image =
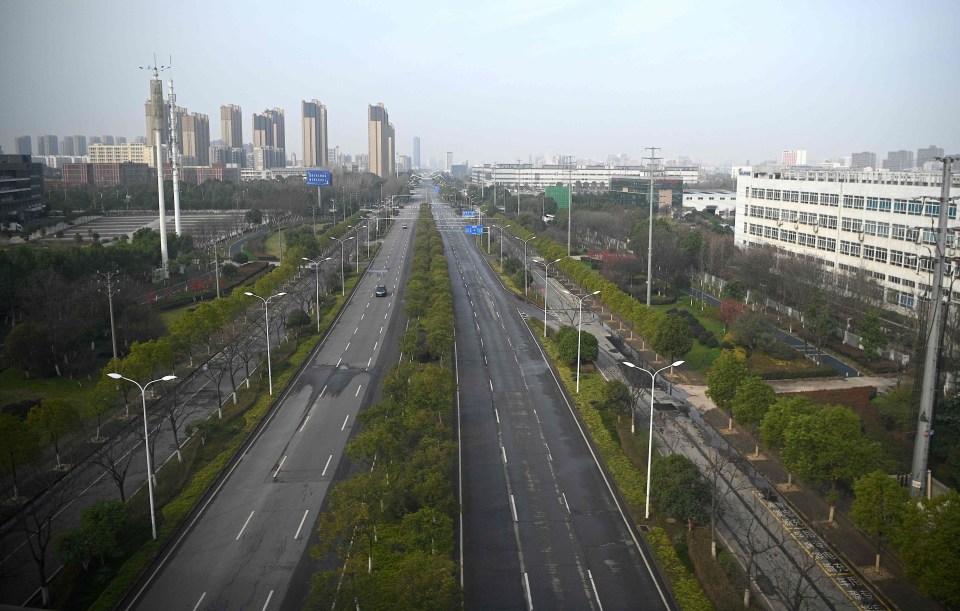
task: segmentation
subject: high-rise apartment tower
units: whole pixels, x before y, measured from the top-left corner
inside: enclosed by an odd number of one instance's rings
[[[315,99],[309,102],[301,101],[302,121],[303,165],[307,167],[329,167],[328,148],[327,111],[326,106]]]
[[[388,112],[382,102],[375,105],[368,105],[368,135],[369,171],[383,178],[391,176],[394,172],[394,161],[393,154],[394,132],[393,126],[389,121]]]
[[[243,146],[242,135],[242,111],[240,105],[230,104],[220,106],[221,134],[221,138],[226,148],[239,148]]]

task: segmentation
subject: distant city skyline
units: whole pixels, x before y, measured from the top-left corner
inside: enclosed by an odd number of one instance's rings
[[[812,2],[802,6],[754,2],[735,5],[614,1],[601,4],[566,0],[498,1],[480,6],[421,3],[385,8],[364,1],[326,6],[291,5],[278,8],[271,27],[263,28],[253,2],[210,2],[197,6],[183,1],[75,4],[41,0],[8,4],[0,32],[0,51],[19,60],[4,65],[4,88],[0,89],[0,146],[15,152],[17,136],[31,135],[35,154],[42,135],[123,134],[130,140],[146,135],[143,101],[148,97],[149,73],[138,68],[154,61],[174,64],[160,78],[175,81],[179,105],[215,118],[221,106],[235,104],[244,109],[243,132],[250,143],[251,114],[267,107],[287,110],[286,153],[303,151],[298,104],[316,97],[328,108],[329,145],[354,156],[368,151],[365,111],[371,100],[384,102],[397,126],[396,154],[412,155],[413,135],[422,138],[421,165],[455,150],[454,163],[504,162],[562,155],[601,160],[622,153],[640,160],[645,146],[661,146],[664,157],[723,164],[778,160],[784,150],[806,150],[809,164],[871,151],[882,161],[894,150],[918,151],[932,142],[949,154],[960,152],[960,124],[943,104],[959,97],[960,45],[952,26],[960,21],[960,2],[928,0],[911,5],[911,19],[901,19],[902,2],[842,3]],[[324,44],[315,48],[307,44],[319,22],[324,24]],[[83,49],[83,68],[61,59]],[[111,36],[88,36],[109,23]],[[45,33],[42,46],[33,35],[41,25]],[[192,19],[178,18],[189,6]]]

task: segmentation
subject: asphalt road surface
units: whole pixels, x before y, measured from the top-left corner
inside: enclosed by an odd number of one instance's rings
[[[622,502],[596,458],[572,409],[520,313],[517,299],[503,291],[500,285],[446,205],[434,205],[434,213],[443,232],[453,285],[456,323],[462,502],[461,531],[462,577],[467,609],[634,609],[675,608],[675,604],[634,526],[621,510]]]
[[[225,479],[154,569],[132,600],[131,609],[283,609],[296,565],[308,554],[308,544],[322,504],[340,461],[358,412],[370,402],[380,371],[389,366],[382,357],[386,343],[397,341],[399,316],[395,316],[397,289],[403,285],[412,232],[394,225],[370,269],[321,348],[293,380],[255,439],[248,446],[241,458],[232,464]],[[380,298],[373,296],[376,284],[386,284],[389,295]],[[412,227],[417,209],[410,209],[404,222]],[[298,607],[301,601],[289,602]]]

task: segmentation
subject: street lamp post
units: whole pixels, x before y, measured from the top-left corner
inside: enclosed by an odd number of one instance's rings
[[[313,263],[315,267],[316,283],[316,306],[317,328],[317,332],[320,333],[320,314],[319,310],[320,306],[319,295],[319,268],[321,263],[330,259],[330,257],[325,258],[318,261],[315,261],[306,257],[302,257],[303,260]]]
[[[546,327],[547,329],[547,298],[549,285],[548,282],[548,270],[549,266],[558,262],[562,259],[558,258],[553,261],[549,262],[539,262],[544,266],[545,270],[545,274],[544,279],[545,283],[544,298],[544,333],[543,335],[545,339],[547,336]]]
[[[344,263],[344,245],[345,241],[354,239],[352,235],[351,237],[347,238],[341,238],[333,237],[332,239],[339,241],[341,244],[341,283],[342,287],[341,292],[342,296],[345,295],[345,286]]]
[[[497,226],[501,229],[500,248],[500,272],[503,273],[503,234],[505,229],[512,225],[506,224],[508,225]]]
[[[147,388],[154,383],[164,381],[170,381],[176,379],[176,375],[168,375],[158,379],[153,380],[142,386],[134,380],[125,377],[117,373],[107,373],[108,377],[119,380],[120,379],[125,380],[134,384],[141,390],[144,426],[144,443],[146,459],[148,491],[151,518],[152,538],[157,540],[157,532],[153,488],[153,478],[149,440],[149,433],[147,420],[146,403],[146,397],[145,393]]]
[[[586,295],[580,296],[573,295],[578,301],[578,346],[576,368],[577,368],[576,381],[576,393],[579,394],[580,368],[581,342],[582,326],[582,307],[583,301],[589,297],[594,296],[600,293],[600,289]]]
[[[270,347],[269,320],[269,310],[268,305],[270,300],[287,295],[284,291],[271,296],[266,299],[251,292],[247,291],[245,295],[258,298],[263,302],[265,310],[265,321],[266,339],[267,355],[268,375],[269,393],[272,397],[272,369]]]
[[[516,238],[524,243],[524,261],[523,265],[524,281],[524,293],[526,297],[528,289],[527,266],[527,242],[534,240],[538,236],[533,236],[525,240],[521,238]]]
[[[652,451],[654,407],[654,402],[655,382],[656,376],[665,370],[673,367],[682,365],[685,361],[679,360],[652,373],[630,362],[624,361],[622,364],[633,369],[644,372],[651,376],[651,388],[650,411],[648,442],[648,455],[646,479],[645,520],[649,519],[649,503],[651,487]],[[634,404],[631,408],[631,433],[634,433],[634,426],[633,415],[635,408]]]

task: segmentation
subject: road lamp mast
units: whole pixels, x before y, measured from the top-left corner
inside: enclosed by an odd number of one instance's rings
[[[319,283],[319,271],[320,263],[330,260],[330,257],[325,258],[318,261],[315,261],[306,257],[302,257],[303,260],[313,263],[315,267],[316,283],[316,306],[317,328],[318,335],[320,332],[320,316]]]
[[[151,518],[152,538],[157,540],[157,533],[153,487],[153,478],[149,440],[149,433],[147,419],[145,391],[148,387],[156,382],[176,380],[176,375],[168,375],[163,377],[149,382],[142,386],[134,380],[125,377],[117,373],[107,373],[108,377],[119,380],[121,379],[133,383],[141,390],[144,427],[144,443],[146,459],[148,491]]]
[[[344,263],[344,245],[345,241],[352,240],[353,236],[346,238],[339,238],[330,236],[335,240],[339,241],[341,244],[341,292],[342,296],[345,295],[345,286]]]
[[[582,328],[582,307],[583,301],[589,297],[594,296],[600,293],[600,289],[586,295],[578,296],[568,292],[570,294],[578,300],[578,344],[576,368],[577,369],[576,378],[576,393],[579,394],[580,370],[581,342]]]
[[[646,480],[645,520],[649,520],[649,503],[651,487],[652,451],[654,409],[654,402],[655,382],[656,376],[665,370],[673,367],[682,365],[686,361],[682,360],[678,360],[652,373],[630,362],[624,361],[622,364],[633,369],[644,372],[651,376],[651,388],[650,411],[648,445],[648,455]],[[635,405],[631,407],[631,433],[634,434],[634,415]]]
[[[268,305],[270,300],[287,295],[284,291],[271,296],[266,299],[251,292],[247,291],[245,295],[258,298],[263,302],[265,310],[265,325],[266,337],[267,357],[268,373],[269,393],[272,397],[272,369],[270,347],[269,318],[269,310]]]
[[[534,240],[538,236],[533,236],[525,240],[518,237],[516,238],[524,243],[524,260],[523,264],[524,284],[524,293],[526,297],[528,291],[527,264],[527,242]]]
[[[544,279],[545,283],[544,298],[544,333],[543,335],[545,339],[547,336],[546,327],[547,329],[547,298],[549,285],[548,282],[548,270],[549,266],[558,262],[563,259],[559,258],[553,261],[547,262],[539,262],[544,266],[545,270],[545,274]]]

